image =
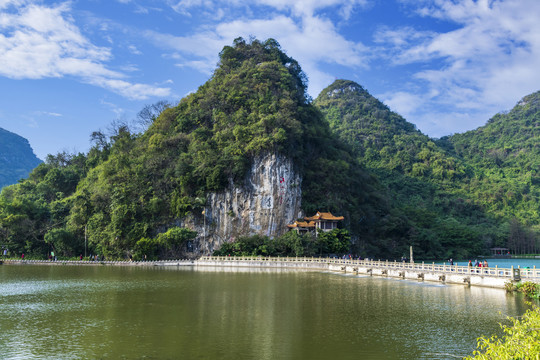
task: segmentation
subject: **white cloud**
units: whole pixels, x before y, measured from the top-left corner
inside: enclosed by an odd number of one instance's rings
[[[170,94],[170,90],[167,88],[161,88],[145,84],[135,84],[119,79],[114,79],[99,77],[93,77],[87,80],[90,83],[110,90],[130,99],[141,100],[147,99],[149,97],[165,97]]]
[[[485,124],[487,119],[483,117],[485,113],[479,112],[453,112],[441,111],[437,109],[430,109],[430,112],[422,112],[415,115],[415,123],[422,132],[428,134],[432,137],[439,138],[443,136],[450,135],[459,132],[464,132],[464,130],[456,131],[456,129],[462,129],[471,130],[479,127]]]
[[[0,0],[0,9],[5,9],[11,6],[20,6],[24,4],[28,3],[29,0]]]
[[[100,102],[103,105],[115,114],[117,118],[121,118],[125,117],[126,111],[126,110],[116,104],[113,103],[105,100],[106,99],[101,99]]]
[[[140,70],[138,66],[134,64],[127,64],[119,67],[122,71],[127,72],[135,72]]]
[[[217,55],[225,45],[230,45],[235,38],[241,36],[247,39],[252,36],[262,40],[269,38],[274,38],[286,49],[288,54],[298,61],[308,76],[310,93],[316,96],[320,90],[329,84],[334,78],[331,74],[325,73],[322,69],[323,64],[334,64],[356,68],[366,68],[369,56],[366,48],[360,43],[349,41],[340,34],[331,20],[318,16],[303,16],[300,20],[281,14],[275,14],[267,18],[249,19],[239,19],[206,27],[200,31],[190,36],[177,36],[147,31],[145,36],[160,46],[176,52],[167,56],[176,59],[178,67],[190,67],[204,73],[209,74],[214,70],[218,59]],[[318,9],[339,4],[343,5],[345,1],[330,0],[324,1],[311,1],[303,5]],[[270,1],[260,1],[277,9],[291,7],[290,2]],[[204,4],[205,1],[181,2],[185,7]],[[356,1],[355,4],[364,2]]]
[[[235,16],[235,19],[207,26],[190,36],[177,36],[147,32],[147,37],[158,40],[156,42],[177,52],[173,56],[180,60],[176,65],[180,67],[190,67],[209,75],[215,67],[218,59],[217,55],[225,45],[230,45],[235,38],[241,36],[247,39],[251,36],[261,39],[274,38],[286,49],[288,54],[298,60],[309,79],[309,92],[315,96],[334,79],[333,75],[324,72],[322,68],[324,64],[336,64],[356,68],[366,68],[368,61],[367,49],[361,44],[350,41],[341,35],[332,21],[316,14],[325,9],[336,10],[345,20],[350,17],[354,9],[369,5],[369,0],[307,0],[301,1],[279,0],[257,0],[253,1],[233,0],[182,0],[171,4],[175,11],[190,17],[193,10],[202,8],[211,9],[221,18],[225,18],[224,10],[230,15],[234,9],[242,8],[242,16]],[[261,7],[270,7],[274,12],[265,10],[261,12]],[[262,14],[258,18],[254,15],[257,11]]]
[[[411,44],[420,43],[428,41],[434,37],[437,33],[430,31],[419,31],[410,26],[406,26],[398,28],[391,28],[387,25],[383,25],[374,33],[373,38],[376,44],[384,44],[384,51],[381,55],[387,54],[389,58],[391,58],[394,63],[411,62],[412,53],[406,56],[400,53],[411,47]],[[400,58],[394,57],[397,53]],[[405,58],[402,61],[401,57]]]
[[[327,8],[336,7],[339,9],[339,13],[343,18],[348,19],[351,15],[355,7],[368,5],[369,1],[365,0],[351,0],[347,1],[339,0],[305,0],[301,1],[279,0],[256,0],[257,3],[273,7],[279,10],[288,10],[299,16],[312,16],[319,10]]]
[[[385,104],[392,110],[397,112],[405,118],[408,118],[424,105],[427,99],[424,97],[407,92],[402,92],[398,91],[398,92],[380,95],[380,97]]]
[[[129,44],[128,49],[132,54],[137,55],[142,55],[142,52],[139,50],[138,49],[135,45],[130,45]]]
[[[249,13],[251,8],[263,6],[269,7],[280,12],[290,12],[292,15],[301,17],[306,16],[313,16],[320,10],[331,8],[337,8],[340,16],[345,19],[349,19],[356,7],[365,7],[370,4],[371,0],[304,0],[300,1],[282,0],[256,0],[252,1],[244,0],[182,0],[170,3],[170,6],[177,12],[183,15],[192,16],[191,11],[195,8],[218,9],[223,12],[225,9],[230,10],[237,8],[242,8],[245,13]]]
[[[417,31],[410,27],[394,29],[386,28],[377,33],[375,39],[385,46],[386,55],[394,56],[394,65],[413,64],[422,66],[422,70],[418,70],[412,77],[424,82],[423,90],[418,90],[418,84],[409,90],[416,96],[424,96],[430,99],[430,106],[434,108],[438,105],[448,110],[445,119],[454,118],[456,123],[463,125],[469,122],[467,129],[486,121],[488,117],[499,111],[511,108],[520,98],[538,89],[540,82],[540,12],[540,4],[537,0],[475,1],[465,0],[459,1],[426,0],[417,2],[403,1],[416,8],[418,14],[446,21],[455,25],[454,29],[437,33],[433,32]],[[419,111],[415,117],[415,121],[428,123],[426,119]],[[441,118],[434,109],[431,109],[434,118]],[[404,89],[394,95],[397,99]]]
[[[53,117],[62,117],[63,115],[59,113],[46,111],[36,111],[36,114],[39,115],[43,115]]]
[[[121,79],[126,78],[124,74],[109,69],[102,63],[112,60],[111,49],[94,45],[81,34],[70,15],[71,8],[69,3],[62,3],[48,7],[26,1],[5,1],[0,3],[0,7],[12,11],[0,13],[0,75],[14,79],[37,79],[51,77],[71,76],[87,83],[104,87],[132,99],[143,99],[156,94],[169,94],[169,89],[155,87],[150,85],[138,84],[133,84]]]

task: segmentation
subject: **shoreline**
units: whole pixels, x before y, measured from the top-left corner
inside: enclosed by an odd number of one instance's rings
[[[7,260],[0,260],[0,265],[32,265],[69,266],[172,266],[170,265],[179,266],[187,266],[194,265],[195,260],[189,260],[145,261],[96,261],[74,260],[58,260],[54,261],[50,260],[15,260],[9,259]]]

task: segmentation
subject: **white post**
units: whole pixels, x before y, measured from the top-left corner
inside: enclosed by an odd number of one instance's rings
[[[86,259],[87,253],[87,225],[85,225],[85,255],[84,255]]]

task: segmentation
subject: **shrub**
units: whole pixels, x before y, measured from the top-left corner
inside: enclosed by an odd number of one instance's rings
[[[535,306],[526,312],[520,320],[514,318],[508,317],[512,324],[511,326],[501,325],[504,335],[500,338],[494,335],[489,338],[483,337],[478,338],[477,349],[473,352],[473,356],[467,357],[465,359],[489,360],[534,359],[540,359],[540,310],[538,306]]]
[[[528,282],[519,283],[516,285],[517,291],[521,292],[522,293],[527,297],[533,299],[539,299],[540,295],[540,289],[539,284],[537,284],[533,282],[528,281]]]
[[[517,288],[511,280],[506,282],[505,282],[504,286],[507,293],[514,293],[512,292],[517,291]]]
[[[148,260],[153,260],[157,257],[157,253],[160,246],[159,240],[155,239],[143,238],[136,242],[135,249],[135,258],[139,260],[143,260],[146,254]]]

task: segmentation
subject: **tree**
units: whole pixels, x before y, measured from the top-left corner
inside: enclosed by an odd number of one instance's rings
[[[530,309],[519,319],[508,317],[512,326],[501,325],[504,335],[500,338],[494,335],[489,338],[481,337],[478,340],[478,345],[472,356],[465,359],[489,360],[540,359],[540,308],[535,305]]]
[[[158,239],[142,238],[135,244],[134,253],[135,251],[135,258],[141,260],[147,259],[153,260],[156,259],[159,249],[160,245]]]
[[[82,251],[82,244],[78,242],[74,234],[67,230],[62,228],[54,228],[47,232],[44,238],[46,243],[52,246],[55,251],[65,256],[73,256]]]
[[[162,233],[157,236],[157,242],[159,243],[162,252],[166,252],[169,254],[163,254],[169,257],[174,256],[178,256],[182,252],[182,248],[187,242],[192,240],[197,237],[197,232],[186,228],[174,227],[168,230],[164,233]]]
[[[322,231],[317,234],[317,241],[320,249],[322,253],[330,253],[339,254],[347,252],[350,248],[350,236],[349,232],[345,229],[335,229],[329,232],[324,232]]]
[[[167,100],[162,100],[150,105],[146,105],[141,109],[137,115],[137,120],[138,124],[145,128],[151,125],[164,110],[170,107],[171,105]]]

